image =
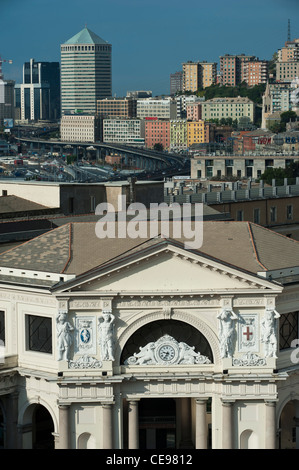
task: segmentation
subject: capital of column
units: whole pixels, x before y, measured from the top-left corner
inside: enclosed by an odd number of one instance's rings
[[[222,403],[222,405],[226,407],[230,407],[234,405],[232,404],[234,404],[236,400],[228,399],[221,399]]]

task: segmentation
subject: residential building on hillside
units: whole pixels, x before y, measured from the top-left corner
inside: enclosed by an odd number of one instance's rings
[[[284,82],[290,82],[298,77],[299,77],[299,60],[297,61],[276,62],[276,81],[279,82],[279,81]]]
[[[112,96],[112,56],[112,46],[107,42],[85,27],[85,28],[61,45],[61,106],[63,115],[78,110],[84,113],[96,114],[97,110],[97,100]]]
[[[60,66],[59,62],[37,62],[31,58],[29,62],[25,62],[23,66],[23,84],[15,84],[15,100],[16,116],[18,120],[25,121],[52,120],[58,120],[61,114],[60,107]]]
[[[183,72],[183,91],[189,91],[196,92],[200,88],[205,88],[210,86],[216,82],[217,74],[217,63],[211,62],[195,62],[189,61],[182,64]]]
[[[284,46],[280,49],[278,51],[277,56],[278,54],[278,59],[276,59],[280,62],[289,62],[298,61],[299,59],[299,39],[295,39],[292,41],[286,41]]]
[[[244,62],[242,68],[243,66],[243,79],[250,87],[266,83],[268,78],[268,61],[264,60],[260,60],[256,59],[257,60],[252,60]]]
[[[255,56],[247,55],[244,54],[236,55],[225,54],[224,56],[220,56],[220,81],[221,85],[235,86],[245,81],[245,77],[249,73],[245,70],[244,65],[248,62],[254,62],[257,60]]]
[[[233,120],[239,120],[243,117],[248,117],[252,123],[254,121],[255,113],[255,106],[254,102],[247,98],[243,97],[239,97],[235,98],[214,98],[206,101],[202,103],[202,120],[209,120],[226,118],[230,118]]]

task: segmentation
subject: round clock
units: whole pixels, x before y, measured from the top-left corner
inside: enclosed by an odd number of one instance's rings
[[[172,345],[166,344],[164,344],[159,348],[158,353],[159,358],[163,361],[169,362],[173,360],[175,357],[176,353],[175,349]]]

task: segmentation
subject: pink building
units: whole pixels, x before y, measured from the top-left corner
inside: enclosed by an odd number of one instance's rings
[[[201,103],[195,103],[197,102],[193,103],[190,103],[186,104],[186,116],[187,120],[197,121],[201,119]]]
[[[153,117],[149,117],[145,119],[145,144],[146,148],[153,148],[157,144],[161,144],[163,147],[163,149],[168,149],[170,145],[170,120],[164,120]]]

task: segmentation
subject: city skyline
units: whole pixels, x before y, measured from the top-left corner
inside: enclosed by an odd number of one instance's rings
[[[112,94],[118,96],[124,96],[130,90],[152,90],[154,96],[170,93],[170,74],[182,69],[182,63],[188,60],[197,61],[207,60],[219,63],[219,55],[247,53],[268,61],[276,51],[283,46],[288,36],[288,19],[291,25],[291,39],[299,38],[299,26],[298,21],[299,5],[296,0],[266,0],[262,3],[255,0],[246,5],[234,0],[224,3],[217,0],[211,6],[206,3],[193,0],[186,0],[183,4],[177,0],[165,0],[162,4],[155,0],[150,1],[125,0],[110,0],[106,3],[95,0],[87,0],[83,3],[78,0],[59,2],[55,0],[28,0],[24,2],[20,0],[2,0],[0,24],[1,38],[0,57],[14,62],[10,65],[3,63],[4,78],[21,83],[23,63],[33,58],[37,61],[60,61],[60,45],[76,34],[86,26],[112,45]]]

